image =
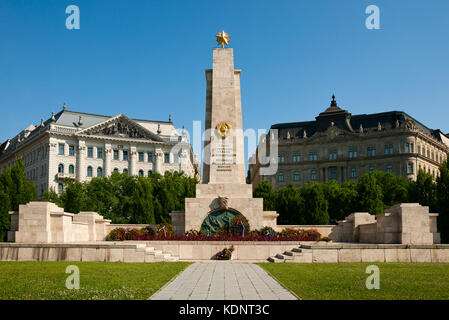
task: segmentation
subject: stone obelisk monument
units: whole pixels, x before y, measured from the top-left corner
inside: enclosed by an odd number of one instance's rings
[[[251,229],[258,229],[267,226],[275,227],[278,214],[273,211],[263,211],[263,198],[252,198],[252,185],[246,183],[245,175],[244,144],[242,126],[242,113],[240,83],[241,70],[234,70],[233,48],[224,48],[228,44],[229,36],[223,31],[217,35],[217,41],[222,47],[213,49],[213,68],[206,71],[207,87],[206,91],[205,140],[204,147],[202,184],[196,185],[196,198],[186,198],[185,212],[171,212],[172,222],[178,236],[191,229],[200,230],[207,217],[213,215],[212,222],[228,217],[233,214],[243,214],[247,219]]]

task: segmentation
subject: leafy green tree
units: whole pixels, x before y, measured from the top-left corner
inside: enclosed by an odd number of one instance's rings
[[[384,211],[383,196],[382,188],[380,186],[377,182],[376,176],[372,173],[367,173],[362,176],[359,180],[357,184],[357,191],[358,195],[357,202],[356,206],[358,211],[363,211],[368,212],[372,214],[379,214]]]
[[[414,185],[413,190],[411,193],[410,202],[417,202],[425,206],[429,206],[431,211],[433,211],[436,209],[437,195],[436,190],[437,186],[434,181],[433,176],[429,173],[424,172],[422,169],[419,169],[417,179]]]
[[[314,182],[310,182],[301,188],[301,196],[304,204],[301,208],[301,214],[305,219],[305,224],[312,224],[310,225],[319,224],[329,224],[328,202],[325,198],[323,187],[318,183]]]
[[[323,190],[325,198],[328,202],[328,211],[331,222],[335,222],[343,219],[355,210],[352,210],[355,206],[357,200],[356,181],[346,181],[340,184],[335,180],[330,180],[323,184]]]
[[[13,193],[10,193],[10,197],[12,202],[12,209],[16,212],[19,208],[19,204],[25,204],[29,202],[37,199],[37,194],[35,186],[33,182],[26,179],[24,171],[24,164],[22,158],[17,158],[14,163],[11,170],[11,177],[13,185],[12,189]]]
[[[137,181],[135,189],[131,198],[131,205],[130,209],[132,212],[131,223],[142,223],[155,224],[155,220],[153,203],[152,186],[149,180],[140,176]]]
[[[61,195],[61,200],[64,206],[65,211],[71,213],[78,213],[81,211],[91,211],[88,205],[89,203],[88,197],[86,196],[84,184],[78,181],[71,181],[67,178],[65,182],[65,187]]]
[[[0,183],[0,242],[6,241],[7,231],[10,230],[10,217],[9,212],[11,208],[11,201],[9,196],[5,191],[2,185]]]
[[[384,204],[384,209],[388,208],[395,204],[400,203],[409,202],[409,192],[413,183],[412,181],[400,176],[391,173],[375,170],[372,174],[376,179],[376,183],[381,187],[382,193],[382,200]]]
[[[306,220],[305,221],[305,216],[301,214],[301,208],[303,205],[301,196],[298,188],[294,187],[293,184],[289,184],[287,187],[277,190],[275,194],[275,209],[279,215],[278,220],[280,224],[304,224]]]
[[[440,174],[437,178],[436,195],[437,193],[437,205],[439,216],[437,220],[439,232],[441,233],[441,243],[449,243],[449,164],[447,160],[441,164],[440,169]]]
[[[267,211],[275,210],[275,193],[271,184],[267,181],[262,181],[262,182],[258,184],[253,193],[253,197],[256,198],[262,198],[264,199],[263,206],[264,210]]]
[[[59,194],[55,191],[53,187],[51,187],[50,190],[45,192],[44,195],[44,201],[50,202],[54,203],[60,207],[62,207],[64,206],[60,198]]]

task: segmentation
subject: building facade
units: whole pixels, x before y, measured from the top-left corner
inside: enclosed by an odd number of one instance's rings
[[[163,174],[167,171],[183,172],[188,176],[200,179],[200,167],[194,156],[191,146],[184,132],[178,133],[171,121],[158,121],[131,119],[122,114],[111,117],[66,110],[65,104],[62,111],[51,116],[46,122],[43,118],[40,125],[31,125],[14,137],[3,143],[0,148],[0,170],[3,171],[6,166],[11,166],[17,158],[21,157],[24,161],[26,178],[31,180],[36,184],[38,199],[42,199],[45,193],[51,188],[60,193],[64,187],[64,182],[66,178],[82,181],[89,181],[94,177],[108,177],[112,172],[127,173],[131,175],[147,176],[154,172]]]
[[[338,106],[333,95],[330,107],[316,117],[315,121],[276,124],[271,126],[270,130],[277,129],[278,157],[276,175],[260,175],[261,164],[256,160],[261,157],[260,153],[260,143],[253,158],[255,163],[249,165],[248,182],[253,184],[254,189],[262,180],[267,180],[276,188],[285,186],[290,183],[297,185],[307,183],[311,181],[323,182],[332,179],[342,182],[346,180],[354,180],[367,172],[378,170],[394,173],[415,181],[419,168],[431,174],[436,178],[439,173],[439,165],[446,160],[449,149],[449,138],[439,130],[430,129],[405,113],[400,111],[395,111],[373,114],[352,115]],[[267,137],[259,142],[266,144],[266,150],[270,150],[270,143],[271,139]]]

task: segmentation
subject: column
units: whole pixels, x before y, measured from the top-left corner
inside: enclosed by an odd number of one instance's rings
[[[163,160],[164,156],[162,149],[158,148],[156,150],[155,148],[154,155],[155,159],[154,160],[154,171],[159,173],[162,174],[164,173],[162,167]]]
[[[136,167],[137,163],[137,155],[136,146],[131,145],[130,147],[129,164],[129,174],[132,175],[137,175],[137,171]]]
[[[112,151],[111,144],[109,143],[105,143],[104,148],[104,166],[103,164],[104,172],[103,174],[105,178],[106,177],[110,176],[111,172]]]
[[[77,161],[76,176],[78,181],[82,182],[87,173],[86,172],[85,164],[86,154],[86,150],[85,141],[83,140],[79,140],[78,143],[77,157]]]

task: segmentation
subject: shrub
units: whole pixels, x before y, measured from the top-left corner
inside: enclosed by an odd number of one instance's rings
[[[328,237],[324,237],[319,240],[322,241],[328,242],[332,241],[332,239]]]
[[[126,229],[123,235],[125,240],[139,240],[139,237],[143,235],[144,233],[144,229],[139,229],[130,228]]]
[[[224,226],[216,230],[215,235],[220,236],[228,236],[230,234],[229,229],[230,228],[228,228]]]
[[[106,238],[107,241],[124,241],[125,239],[124,235],[125,231],[125,229],[123,228],[116,228],[112,230],[111,230]]]

